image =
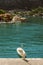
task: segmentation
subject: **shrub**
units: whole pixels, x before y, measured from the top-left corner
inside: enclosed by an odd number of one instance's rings
[[[4,10],[0,9],[0,14],[5,14],[6,12]]]

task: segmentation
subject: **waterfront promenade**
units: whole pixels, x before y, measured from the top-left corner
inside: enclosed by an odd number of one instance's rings
[[[25,58],[29,61],[27,62],[20,58],[0,58],[0,65],[43,65],[43,59],[41,58]]]

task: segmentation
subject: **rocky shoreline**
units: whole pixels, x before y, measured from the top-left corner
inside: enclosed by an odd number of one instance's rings
[[[0,23],[14,23],[18,21],[19,22],[27,22],[28,18],[32,16],[33,17],[37,17],[41,16],[43,19],[43,8],[41,7],[39,7],[35,9],[30,10],[32,11],[28,11],[24,10],[26,11],[20,10],[22,11],[18,10],[12,10],[8,11],[0,10]]]

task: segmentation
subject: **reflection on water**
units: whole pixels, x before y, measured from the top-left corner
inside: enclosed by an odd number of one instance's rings
[[[26,51],[27,57],[31,57],[29,58],[34,57],[38,57],[39,59],[39,57],[43,58],[43,24],[31,23],[22,23],[18,24],[0,24],[0,57],[9,57],[10,59],[10,57],[14,58],[18,58],[19,57],[16,51],[17,48],[20,47],[21,47]]]

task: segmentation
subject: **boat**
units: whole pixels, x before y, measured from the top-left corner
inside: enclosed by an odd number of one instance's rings
[[[19,48],[21,47],[17,48],[17,51],[18,55],[22,57],[23,58],[27,57],[26,56],[26,55],[25,51],[21,48]]]

